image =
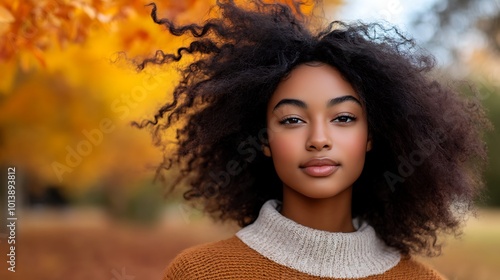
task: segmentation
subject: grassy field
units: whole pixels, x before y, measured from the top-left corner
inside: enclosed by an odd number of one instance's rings
[[[423,260],[431,265],[441,272],[450,279],[496,280],[500,279],[500,210],[496,209],[482,209],[476,218],[470,218],[462,236],[458,239],[452,238],[448,238],[443,249],[442,255],[438,257]]]
[[[184,210],[180,207],[174,207],[169,210],[160,222],[147,226],[141,226],[115,220],[108,217],[99,210],[94,209],[80,210],[24,212],[19,221],[16,236],[16,273],[7,272],[7,264],[3,260],[0,272],[0,279],[10,280],[19,279],[57,280],[61,279],[76,280],[80,279],[127,280],[148,280],[161,279],[164,267],[180,250],[196,244],[217,240],[231,236],[238,229],[234,226],[215,224],[195,214]],[[463,237],[457,240],[449,239],[440,257],[422,260],[435,268],[450,279],[500,280],[500,210],[485,210],[480,212],[479,219],[471,219],[465,229]],[[0,245],[2,259],[6,258],[7,245],[2,237]]]

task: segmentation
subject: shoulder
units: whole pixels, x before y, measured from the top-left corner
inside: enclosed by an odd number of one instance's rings
[[[188,248],[182,251],[169,263],[164,271],[164,275],[163,280],[175,280],[179,279],[186,280],[237,279],[241,279],[242,273],[254,279],[272,279],[271,272],[284,273],[292,273],[288,270],[279,270],[280,267],[266,259],[255,251],[251,249],[237,237],[233,237],[219,241],[199,245]],[[444,276],[426,264],[419,261],[411,256],[407,258],[401,258],[398,264],[381,275],[375,275],[367,277],[366,279],[404,279],[427,280],[447,280]],[[259,270],[249,269],[249,266],[256,266],[261,268]]]
[[[401,277],[395,279],[411,279],[434,280],[446,280],[446,277],[428,265],[418,260],[413,257],[403,257],[399,263],[393,268],[386,273]]]
[[[241,265],[252,261],[253,258],[258,258],[260,257],[251,250],[237,237],[233,237],[219,241],[193,246],[182,251],[168,264],[164,272],[164,280],[177,279],[220,279],[220,272],[225,274],[237,272],[241,267]]]

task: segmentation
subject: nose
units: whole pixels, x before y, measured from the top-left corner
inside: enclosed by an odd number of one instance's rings
[[[332,145],[332,140],[328,132],[328,128],[327,124],[319,123],[315,123],[317,124],[312,125],[309,134],[308,138],[306,142],[306,149],[309,151],[313,151],[315,150],[319,151],[323,149],[331,149]]]

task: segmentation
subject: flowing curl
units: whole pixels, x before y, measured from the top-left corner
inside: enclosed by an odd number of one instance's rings
[[[232,1],[218,1],[214,9],[217,15],[200,24],[178,25],[167,19],[158,19],[155,3],[151,4],[153,22],[166,27],[171,35],[191,37],[191,44],[178,48],[176,55],[160,51],[138,64],[140,70],[151,64],[167,64],[179,62],[188,54],[193,60],[180,69],[181,79],[173,91],[173,100],[162,106],[152,119],[132,124],[138,127],[151,129],[156,145],[163,145],[169,141],[163,139],[165,131],[183,125],[175,130],[175,150],[165,152],[165,161],[158,166],[158,173],[176,166],[180,168],[173,186],[188,186],[183,198],[198,202],[206,212],[221,220],[235,220],[242,226],[252,223],[266,199],[282,199],[281,183],[274,169],[272,161],[261,153],[261,147],[266,144],[266,105],[277,86],[297,65],[314,62],[326,63],[339,70],[357,92],[366,106],[369,130],[373,144],[372,150],[368,152],[362,174],[353,187],[352,214],[372,224],[381,239],[405,255],[416,253],[430,256],[440,253],[439,233],[458,234],[467,214],[472,212],[484,186],[482,173],[487,161],[486,145],[482,139],[484,130],[491,127],[479,100],[433,78],[435,59],[416,45],[414,41],[396,28],[377,23],[332,21],[313,31],[313,16],[301,12],[301,3],[288,4],[251,1],[244,7]]]

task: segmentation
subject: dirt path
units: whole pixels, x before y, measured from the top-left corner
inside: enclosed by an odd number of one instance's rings
[[[226,228],[213,225],[207,221],[201,220],[192,221],[173,217],[154,225],[146,226],[140,226],[117,221],[109,218],[99,211],[71,211],[65,212],[24,213],[19,219],[18,230],[16,237],[16,273],[7,272],[8,263],[2,261],[0,279],[10,280],[18,279],[57,280],[61,279],[68,280],[90,279],[101,280],[155,280],[162,279],[162,272],[167,263],[181,250],[194,244],[216,240],[229,236],[233,232]],[[7,246],[5,239],[1,239],[0,248],[2,260],[6,259]]]
[[[183,249],[196,244],[218,240],[231,236],[238,229],[234,226],[217,224],[177,207],[167,213],[160,222],[149,226],[140,226],[111,219],[99,210],[42,211],[25,213],[20,216],[16,236],[16,273],[8,272],[6,260],[7,248],[5,236],[0,236],[0,250],[2,263],[0,273],[0,280],[78,280],[82,279],[105,280],[161,280],[163,270],[170,260]],[[450,241],[439,258],[423,259],[452,280],[496,280],[500,278],[500,210],[486,213],[479,221],[472,221],[465,230],[464,239]]]

